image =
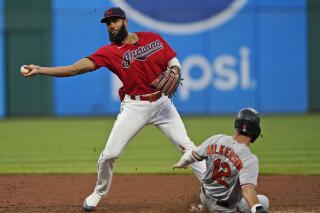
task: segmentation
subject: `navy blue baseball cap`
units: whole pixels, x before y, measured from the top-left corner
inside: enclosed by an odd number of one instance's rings
[[[104,18],[102,18],[100,22],[102,23],[106,23],[106,20],[109,18],[114,17],[118,17],[124,19],[126,19],[126,16],[124,11],[119,7],[112,7],[114,8],[110,8],[106,10],[104,14]]]

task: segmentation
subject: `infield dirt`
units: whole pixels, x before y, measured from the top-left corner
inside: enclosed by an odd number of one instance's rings
[[[197,205],[199,202],[199,181],[192,175],[114,175],[113,180],[109,195],[100,203],[96,212],[139,213],[156,213],[192,212],[192,205]],[[0,175],[0,212],[73,212],[83,212],[82,207],[82,203],[85,197],[91,193],[96,179],[96,175]],[[268,176],[260,176],[259,180],[258,193],[267,195],[270,200],[270,212],[320,212],[320,176],[279,176],[272,175]]]

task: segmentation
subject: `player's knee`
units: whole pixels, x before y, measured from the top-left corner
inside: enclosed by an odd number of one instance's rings
[[[102,152],[103,156],[103,159],[101,160],[106,160],[115,159],[119,158],[120,154],[120,152],[114,151],[113,151],[106,150]]]
[[[259,201],[264,208],[264,209],[268,210],[269,208],[269,200],[267,196],[263,195],[258,195],[258,197]]]

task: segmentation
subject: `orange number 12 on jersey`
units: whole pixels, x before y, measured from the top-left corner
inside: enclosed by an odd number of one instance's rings
[[[229,164],[225,162],[221,163],[221,159],[216,159],[214,162],[214,167],[212,175],[212,180],[215,181],[215,180],[219,183],[223,185],[227,188],[229,187],[229,185],[224,179],[223,181],[223,177],[227,178],[228,177],[231,175],[231,170]],[[221,171],[220,170],[219,172],[220,168],[222,168]]]

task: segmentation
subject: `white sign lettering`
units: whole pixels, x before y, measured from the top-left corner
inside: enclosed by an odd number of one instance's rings
[[[210,63],[204,56],[198,55],[192,55],[187,57],[182,63],[182,75],[184,79],[182,88],[180,86],[180,98],[183,100],[188,100],[190,95],[190,91],[199,91],[211,86],[218,90],[223,91],[227,91],[234,90],[238,85],[242,90],[254,89],[255,83],[250,77],[250,51],[248,47],[244,46],[239,49],[239,58],[229,54],[224,54],[217,57],[212,61],[212,66]],[[201,70],[201,75],[197,78],[192,78],[191,73],[194,68],[197,68]],[[238,67],[239,71],[236,71]]]

